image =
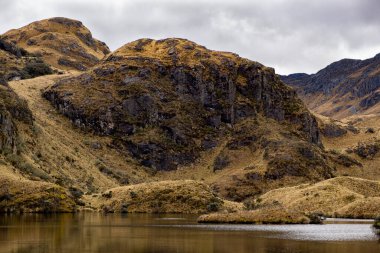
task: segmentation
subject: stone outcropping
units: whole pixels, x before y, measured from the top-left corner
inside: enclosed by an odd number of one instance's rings
[[[8,85],[5,81],[0,86],[0,149],[3,154],[12,153],[16,153],[19,140],[18,141],[18,137],[17,122],[22,122],[31,125],[33,121],[32,114],[24,100],[20,99]]]
[[[268,180],[278,180],[288,176],[307,178],[330,178],[333,172],[328,163],[321,144],[317,121],[306,108],[293,89],[283,84],[272,69],[250,60],[241,58],[233,53],[211,51],[190,41],[182,39],[172,39],[158,40],[142,39],[125,45],[110,55],[94,68],[80,75],[60,80],[47,90],[43,94],[60,112],[70,118],[74,125],[84,130],[113,137],[112,146],[143,166],[160,171],[168,171],[194,164],[204,154],[223,144],[226,155],[218,156],[213,163],[215,174],[230,165],[228,153],[243,149],[262,150],[268,167],[266,173],[242,179],[241,184],[253,184]]]

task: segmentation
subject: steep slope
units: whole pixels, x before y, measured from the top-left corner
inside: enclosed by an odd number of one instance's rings
[[[317,180],[332,177],[333,171],[321,146],[319,132],[316,120],[305,107],[294,91],[279,80],[272,69],[230,53],[212,51],[187,40],[179,39],[154,40],[143,39],[127,44],[101,61],[96,67],[80,75],[60,80],[43,94],[62,113],[71,119],[75,126],[87,131],[112,138],[112,147],[142,166],[157,172],[159,178],[207,177],[216,190],[233,199],[243,199],[248,195],[254,195],[280,182],[293,185],[299,181]],[[163,171],[173,171],[169,173],[160,173]],[[243,154],[243,159],[237,158]],[[194,173],[197,169],[199,174]]]
[[[24,131],[33,130],[33,116],[26,102],[19,97],[8,85],[5,81],[0,84],[0,183],[0,213],[5,212],[50,212],[57,211],[62,212],[73,211],[75,208],[75,203],[68,191],[54,184],[38,181],[32,181],[26,178],[40,172],[38,168],[34,168],[24,160],[21,154],[24,152],[24,143],[22,137]]]
[[[103,43],[93,38],[91,32],[79,21],[58,17],[34,22],[21,28],[11,30],[1,35],[1,39],[14,44],[35,55],[42,57],[45,62],[59,69],[65,69],[85,70],[89,67],[93,66],[109,52],[108,47]]]
[[[380,53],[373,58],[365,60],[360,60],[344,59],[333,63],[315,74],[310,75],[304,74],[294,74],[287,76],[281,76],[281,79],[286,83],[296,88],[300,96],[310,109],[317,113],[338,119],[357,114],[367,114],[380,113]]]
[[[16,93],[12,90],[6,82],[1,82],[0,85],[0,148],[2,154],[10,154],[20,152],[19,148],[20,144],[18,126],[24,124],[28,127],[32,126],[33,121],[32,114],[27,105],[26,102],[19,98]]]
[[[75,130],[67,119],[56,113],[48,101],[42,98],[41,91],[63,76],[61,75],[50,75],[33,79],[10,82],[11,88],[21,97],[27,101],[34,118],[33,126],[29,127],[18,124],[19,130],[19,136],[23,147],[20,153],[12,159],[16,171],[26,177],[32,179],[45,181],[57,184],[66,188],[74,188],[81,192],[90,194],[94,192],[103,191],[109,188],[132,183],[139,183],[146,180],[148,173],[142,170],[138,170],[134,164],[122,159],[118,153],[111,149],[106,148],[110,145],[110,140],[106,137],[99,137],[79,132]]]

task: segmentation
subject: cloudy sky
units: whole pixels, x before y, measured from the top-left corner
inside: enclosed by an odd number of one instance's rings
[[[275,68],[277,73],[284,74],[299,72],[313,73],[330,63],[342,58],[354,58],[363,59],[372,57],[380,52],[380,0],[374,0],[190,0],[50,0],[0,0],[0,34],[12,28],[17,28],[36,20],[57,16],[61,16],[81,20],[92,32],[95,37],[107,43],[111,49],[115,49],[130,41],[141,38],[155,38],[180,37],[190,39],[211,49],[235,52],[242,56]]]

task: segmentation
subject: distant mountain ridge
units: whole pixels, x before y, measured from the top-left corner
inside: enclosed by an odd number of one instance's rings
[[[380,113],[380,53],[374,57],[366,60],[343,59],[329,65],[315,74],[310,75],[302,73],[293,74],[286,76],[279,76],[285,83],[295,88],[300,96],[310,109],[320,114],[338,119],[357,114],[375,114]]]

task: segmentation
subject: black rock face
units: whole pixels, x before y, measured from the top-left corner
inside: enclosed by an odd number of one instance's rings
[[[10,42],[7,41],[1,38],[0,39],[0,50],[3,50],[15,56],[20,58],[20,57],[28,55],[28,52],[25,50],[19,47],[18,47]]]

